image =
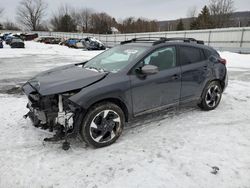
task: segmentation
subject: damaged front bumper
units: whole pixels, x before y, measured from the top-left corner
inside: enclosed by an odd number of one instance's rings
[[[37,92],[36,88],[27,82],[23,87],[23,91],[28,98],[28,102],[27,107],[30,111],[23,117],[27,118],[28,117],[32,120],[34,127],[40,127],[44,129],[48,129],[51,131],[59,129],[61,132],[68,133],[75,135],[77,134],[79,122],[77,121],[81,121],[81,108],[68,99],[73,93],[58,94],[47,96],[42,96]]]

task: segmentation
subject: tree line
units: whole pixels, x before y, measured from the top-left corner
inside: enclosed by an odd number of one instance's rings
[[[204,29],[221,28],[226,26],[227,25],[231,15],[234,11],[234,4],[233,0],[210,0],[208,5],[205,5],[200,12],[196,18],[195,15],[195,10],[193,10],[191,21],[189,25],[189,27],[185,28],[184,24],[182,19],[181,18],[177,24],[176,29],[177,30],[182,30],[189,29],[193,30],[198,29]]]
[[[49,20],[45,23],[44,19],[48,9],[48,4],[43,0],[21,0],[17,8],[16,16],[18,25],[25,29],[33,31],[45,31],[50,30],[64,32],[75,32],[77,31],[91,33],[107,34],[119,31],[123,33],[142,32],[151,32],[158,31],[158,26],[156,20],[151,20],[144,18],[137,18],[131,17],[118,21],[110,15],[104,12],[97,12],[90,8],[78,8],[80,9],[73,8],[68,5],[63,5],[53,14]],[[17,25],[8,21],[4,25],[5,29],[17,29]]]
[[[117,21],[114,17],[104,12],[97,12],[90,8],[73,8],[67,5],[62,6],[53,14],[49,20],[45,21],[46,16],[48,9],[48,4],[43,0],[21,0],[17,7],[16,18],[18,25],[7,20],[0,28],[3,27],[9,30],[17,30],[19,25],[26,30],[37,31],[46,31],[50,30],[62,32],[74,32],[78,31],[88,33],[109,34],[118,31],[122,33],[149,32],[154,32],[159,31],[159,26],[156,20],[151,20],[144,18],[129,17],[125,19]],[[196,29],[204,29],[219,28],[225,26],[229,19],[231,14],[234,10],[234,4],[233,0],[209,0],[209,4],[204,6],[199,14],[196,16],[196,9],[192,10],[190,21],[188,25],[184,24],[181,18],[176,25],[175,30]],[[3,14],[4,10],[0,7],[0,18]]]

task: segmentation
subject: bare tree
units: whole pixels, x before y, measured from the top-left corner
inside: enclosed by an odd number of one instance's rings
[[[94,10],[89,8],[85,8],[78,10],[75,15],[76,16],[74,16],[77,24],[81,29],[83,31],[88,32],[90,28],[92,15],[94,14]]]
[[[195,6],[193,6],[189,8],[187,12],[187,16],[188,18],[192,18],[197,17],[197,7]]]
[[[234,7],[234,1],[232,0],[210,0],[209,2],[209,6],[210,14],[212,15],[215,28],[216,27],[221,27],[225,26],[228,22],[232,12],[235,10]]]
[[[39,29],[42,19],[44,18],[47,7],[47,2],[46,4],[44,0],[22,0],[19,5],[17,9],[17,19],[21,25],[22,25],[28,29],[32,30],[34,31]]]
[[[103,34],[110,33],[111,27],[113,26],[113,22],[116,22],[115,19],[106,13],[104,12],[100,12],[102,13],[95,13],[91,15],[91,27],[90,32],[95,33]]]

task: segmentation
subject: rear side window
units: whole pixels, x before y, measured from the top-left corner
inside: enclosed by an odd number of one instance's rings
[[[181,46],[180,47],[180,61],[181,65],[186,65],[199,62],[204,60],[206,59],[204,53],[201,49],[193,47]]]

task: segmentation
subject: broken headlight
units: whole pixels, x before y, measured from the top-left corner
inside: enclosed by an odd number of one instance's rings
[[[40,82],[36,80],[30,80],[29,82],[31,86],[37,90],[38,92],[40,89]]]

